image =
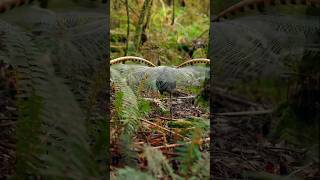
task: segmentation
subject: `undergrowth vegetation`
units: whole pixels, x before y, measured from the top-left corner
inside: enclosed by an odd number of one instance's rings
[[[211,166],[216,176],[222,178],[248,178],[241,170],[268,171],[267,178],[290,178],[298,174],[316,176],[315,167],[319,165],[319,53],[320,32],[319,7],[314,4],[298,4],[293,0],[295,13],[289,14],[289,0],[284,0],[274,8],[254,6],[242,10],[253,10],[242,14],[228,13],[229,19],[211,22],[210,31],[209,0],[114,0],[110,1],[74,0],[41,0],[19,6],[12,5],[6,9],[1,9],[0,20],[0,164],[0,179],[109,179],[193,179],[209,179],[209,169],[210,165],[209,146],[211,140],[216,156],[211,159]],[[190,59],[211,57],[215,64],[211,64],[216,90],[214,107],[217,112],[212,133],[216,134],[215,139],[210,139],[209,101],[210,93],[208,60],[203,67],[196,63],[180,68],[176,66]],[[142,57],[150,61],[153,66],[135,65],[129,62],[111,64],[108,60],[128,55]],[[213,10],[219,12],[240,0],[219,0]],[[110,23],[107,15],[105,2],[110,3]],[[209,31],[215,40],[208,49]],[[111,25],[109,38],[107,23]],[[9,3],[21,1],[12,0],[3,2]],[[253,174],[259,178],[264,178],[258,174]],[[108,51],[109,42],[111,55]]]
[[[214,0],[211,9],[213,20],[211,24],[210,33],[214,40],[210,42],[209,57],[215,61],[211,66],[213,73],[214,93],[211,94],[215,101],[211,101],[211,106],[217,117],[213,119],[212,131],[217,137],[212,139],[214,152],[218,155],[211,160],[213,170],[218,178],[253,179],[317,179],[319,175],[319,118],[319,88],[319,35],[320,29],[319,20],[320,14],[318,1],[297,1],[283,0],[279,1],[257,0]],[[245,156],[245,160],[238,160]]]
[[[102,179],[109,176],[108,168],[108,151],[107,147],[109,137],[106,107],[108,89],[107,86],[109,70],[105,60],[107,56],[107,36],[106,27],[107,15],[105,11],[106,6],[99,1],[95,2],[84,1],[78,2],[70,2],[70,6],[74,7],[73,12],[65,9],[64,1],[47,1],[46,8],[40,8],[37,2],[19,7],[12,6],[11,10],[0,15],[0,62],[13,71],[10,77],[13,87],[12,91],[15,103],[14,108],[17,119],[9,119],[13,125],[8,127],[15,132],[15,136],[5,137],[13,140],[7,142],[11,148],[9,152],[16,164],[8,166],[10,172],[1,172],[1,178],[26,179],[44,178],[49,179]],[[94,9],[86,8],[90,3]]]
[[[158,67],[147,67],[143,65],[135,65],[127,63],[111,65],[111,77],[114,93],[112,93],[111,146],[111,179],[209,179],[209,115],[208,100],[200,100],[200,93],[204,85],[203,81],[209,74],[209,67],[184,67],[179,69],[171,66],[176,66],[190,59],[207,57],[209,29],[209,1],[198,2],[189,0],[177,1],[165,1],[151,0],[139,1],[130,0],[126,1],[111,1],[111,59],[126,56],[134,56],[143,57]],[[168,98],[168,94],[159,94],[159,81],[177,86],[175,91]],[[195,96],[199,97],[197,102],[195,105]]]

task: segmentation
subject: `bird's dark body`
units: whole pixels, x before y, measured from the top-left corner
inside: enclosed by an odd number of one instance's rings
[[[174,81],[166,81],[165,78],[161,78],[161,75],[158,79],[157,77],[156,84],[158,91],[159,89],[160,94],[164,94],[162,93],[167,92],[170,94],[171,94],[175,91],[176,87],[176,82]]]
[[[158,78],[156,82],[157,88],[159,90],[160,94],[163,94],[164,92],[173,93],[176,88],[176,82],[174,81],[165,81],[160,78]]]
[[[156,82],[156,86],[159,91],[161,95],[165,92],[169,93],[170,95],[170,100],[169,98],[170,105],[170,109],[171,119],[173,119],[172,104],[172,95],[175,91],[176,87],[176,83],[175,79],[171,76],[170,77],[169,72],[164,71],[158,78],[157,76]]]
[[[156,82],[156,86],[159,91],[161,95],[165,92],[168,92],[170,95],[170,97],[175,90],[176,88],[176,82],[174,78],[173,79],[173,74],[171,74],[168,70],[164,69],[163,69],[162,73],[158,78],[157,76]],[[156,65],[161,66],[161,62],[159,58]]]

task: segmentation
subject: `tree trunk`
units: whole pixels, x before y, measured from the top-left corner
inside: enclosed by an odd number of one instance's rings
[[[216,12],[215,13],[214,8],[217,4],[217,1],[211,1],[210,4],[210,23],[209,36],[209,40],[208,55],[207,55],[210,60],[213,60],[215,55],[215,51],[214,53],[212,49],[214,42],[214,37],[213,30],[214,26],[213,25],[214,15]],[[210,66],[210,78],[209,82],[210,86],[211,87],[209,92],[210,94],[210,98],[209,102],[210,106],[210,126],[213,127],[213,113],[215,109],[214,106],[216,104],[215,99],[215,92],[213,87],[214,85],[214,81],[213,72],[215,72],[214,67],[215,69],[215,67],[211,61]]]
[[[146,11],[146,21],[143,26],[141,37],[141,45],[143,45],[148,39],[146,32],[146,30],[148,27],[151,15],[151,11],[153,2],[153,0],[151,0],[150,4],[147,10]]]
[[[138,23],[136,27],[136,31],[135,35],[134,40],[135,49],[138,50],[140,46],[141,42],[141,37],[143,30],[144,23],[146,16],[148,8],[151,4],[151,1],[153,0],[145,0],[140,14]]]

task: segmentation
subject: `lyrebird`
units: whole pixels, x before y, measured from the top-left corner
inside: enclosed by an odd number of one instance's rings
[[[143,82],[146,89],[156,90],[160,92],[160,94],[168,93],[170,96],[169,100],[170,106],[170,113],[172,118],[172,96],[176,91],[178,85],[182,87],[195,84],[199,84],[198,82],[204,79],[206,75],[208,75],[209,67],[191,67],[189,66],[200,64],[209,64],[211,60],[203,58],[189,60],[175,67],[163,66],[158,62],[158,66],[147,60],[139,57],[129,56],[121,57],[110,61],[110,65],[122,64],[113,68],[118,70],[126,80],[129,85],[134,88],[138,86]],[[128,61],[131,62],[141,63],[144,65],[137,65],[123,64]]]

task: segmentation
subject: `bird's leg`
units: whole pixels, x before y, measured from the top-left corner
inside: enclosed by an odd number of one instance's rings
[[[170,115],[172,121],[173,119],[172,104],[172,93],[170,92],[169,102],[170,104]],[[172,142],[173,140],[172,133],[171,132],[171,128],[169,128],[170,132],[169,133],[169,142]]]
[[[172,107],[172,93],[170,93],[170,98],[169,99],[170,103],[169,101],[170,105],[170,112],[171,120],[173,120],[173,116]]]

